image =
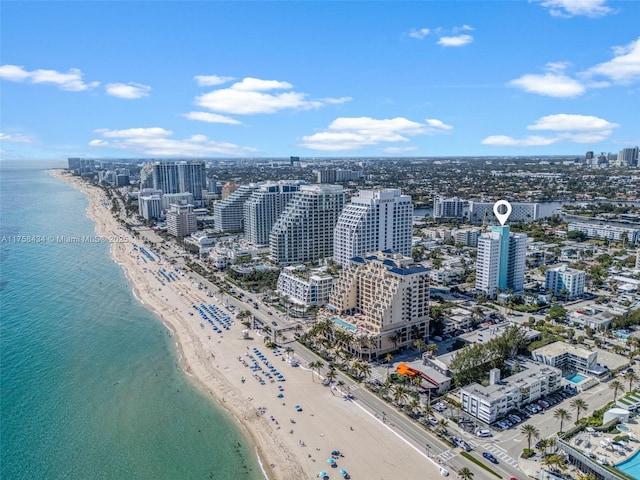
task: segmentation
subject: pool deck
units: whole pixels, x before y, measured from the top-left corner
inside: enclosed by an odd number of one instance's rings
[[[635,454],[640,448],[640,425],[636,419],[631,419],[623,424],[630,429],[626,432],[618,432],[614,434],[608,434],[600,432],[588,432],[584,431],[573,437],[570,441],[571,445],[586,453],[590,452],[592,457],[596,460],[605,458],[610,465],[616,465],[626,460]],[[620,435],[629,435],[629,439],[623,447],[613,445],[613,439]]]

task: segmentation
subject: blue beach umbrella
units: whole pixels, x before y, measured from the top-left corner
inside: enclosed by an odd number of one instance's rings
[[[325,477],[327,476],[327,472],[326,471],[322,471],[319,473],[319,477]]]
[[[328,460],[327,458],[327,463],[329,463],[331,465],[335,464],[335,460],[333,458],[329,458]]]
[[[342,469],[341,471],[340,469],[340,474],[343,476],[345,476],[349,473],[346,470]]]

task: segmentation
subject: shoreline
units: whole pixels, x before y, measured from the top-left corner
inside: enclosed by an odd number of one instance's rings
[[[187,275],[176,273],[174,281],[164,281],[157,272],[159,266],[173,273],[173,267],[165,262],[147,261],[137,248],[143,243],[128,234],[112,215],[103,192],[98,188],[60,170],[47,170],[50,174],[85,194],[89,203],[85,215],[94,222],[96,234],[105,237],[122,236],[121,241],[112,241],[110,247],[110,258],[122,267],[136,299],[165,325],[176,346],[176,358],[180,367],[198,389],[206,394],[233,419],[254,451],[264,478],[278,480],[318,477],[318,471],[327,471],[333,479],[343,477],[338,472],[345,468],[352,478],[403,478],[408,480],[425,478],[425,474],[439,475],[439,467],[398,434],[391,435],[388,428],[362,406],[354,402],[347,402],[332,390],[322,386],[308,370],[293,367],[265,347],[261,335],[246,339],[241,334],[244,327],[235,321],[229,329],[217,333],[207,328],[194,313],[197,304],[224,307],[219,301],[204,294]],[[256,371],[248,367],[257,349],[286,377],[286,382],[276,383],[265,366]],[[336,458],[339,467],[327,464],[334,449],[345,454]],[[305,407],[293,410],[294,403]]]

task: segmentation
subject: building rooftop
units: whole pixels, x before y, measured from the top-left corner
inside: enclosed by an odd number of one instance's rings
[[[539,348],[533,351],[533,353],[549,357],[559,356],[565,353],[570,353],[576,356],[583,357],[587,357],[594,353],[595,353],[580,347],[568,344],[567,343],[558,341]]]

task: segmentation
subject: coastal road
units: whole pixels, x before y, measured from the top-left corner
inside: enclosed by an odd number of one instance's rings
[[[434,435],[427,431],[394,407],[381,399],[361,385],[337,369],[337,380],[342,380],[354,396],[356,403],[376,417],[389,428],[389,433],[397,435],[405,439],[408,443],[431,459],[435,463],[439,464],[448,470],[453,477],[460,468],[466,467],[474,471],[474,480],[496,480],[495,476],[460,455],[461,450],[450,446]],[[196,284],[202,283],[205,290],[210,290],[218,300],[223,300],[224,304],[236,307],[238,311],[249,310],[267,325],[271,325],[271,321],[277,321],[280,328],[287,325],[277,310],[272,310],[272,315],[268,315],[264,307],[257,310],[242,300],[234,296],[226,294],[222,297],[218,288],[195,272],[189,273]],[[482,457],[482,451],[488,450],[473,442],[474,451],[469,452],[481,462],[502,476],[505,480],[511,478],[523,479],[524,475],[521,471],[501,459],[499,464],[495,465],[490,463]],[[293,348],[295,356],[305,364],[323,359],[299,343],[291,340],[287,345]],[[496,446],[491,451],[496,457],[500,458],[500,447]],[[245,291],[245,298],[250,298],[251,294]],[[237,291],[243,291],[236,286]],[[448,428],[452,430],[453,424]]]
[[[337,374],[336,380],[343,380],[355,397],[357,403],[377,417],[379,421],[384,422],[391,434],[395,434],[402,437],[420,451],[449,470],[451,474],[464,467],[470,468],[474,473],[474,480],[496,480],[496,477],[460,455],[460,449],[451,447],[435,436],[418,425],[404,414],[387,403],[340,371],[336,370]],[[488,463],[482,456],[482,449],[478,446],[471,452],[480,462],[484,463],[507,479],[512,477],[519,478],[524,478],[523,474],[519,469],[512,466],[503,461],[496,465]],[[297,358],[306,363],[323,360],[299,343],[295,342],[291,344]]]

